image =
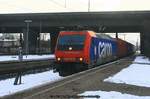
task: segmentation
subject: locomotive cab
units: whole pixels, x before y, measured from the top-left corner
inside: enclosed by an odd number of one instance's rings
[[[61,32],[60,33],[58,37],[57,44],[55,45],[57,45],[55,50],[56,60],[57,63],[79,63],[88,64],[89,60],[88,57],[89,53],[88,55],[89,49],[88,51],[90,44],[89,46],[90,40],[91,34],[90,36],[89,31],[63,31]]]

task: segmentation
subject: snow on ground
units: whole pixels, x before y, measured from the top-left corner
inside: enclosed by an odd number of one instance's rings
[[[48,82],[52,82],[56,81],[60,79],[62,79],[62,77],[60,77],[58,73],[53,73],[52,69],[51,71],[43,72],[44,73],[33,74],[22,76],[22,84],[20,85],[13,85],[15,78],[13,78],[5,80],[0,81],[0,96],[2,96],[12,94],[17,92],[22,91],[26,89],[27,89],[37,86],[48,83]]]
[[[127,94],[123,94],[119,92],[112,91],[108,92],[102,91],[89,91],[85,92],[79,95],[89,96],[87,95],[94,95],[92,96],[97,95],[101,96],[100,97],[100,99],[150,99],[150,96],[138,96]],[[86,99],[99,99],[97,98],[83,98]]]
[[[150,63],[150,61],[147,57],[143,56],[139,56],[135,58],[134,62],[141,63]]]
[[[56,57],[54,55],[50,54],[48,55],[24,55],[23,57],[23,61],[32,60],[40,60],[49,59],[53,59]],[[18,59],[18,55],[11,55],[7,56],[0,56],[0,61],[17,61]]]
[[[133,85],[146,87],[150,87],[150,81],[149,77],[150,73],[150,65],[144,64],[136,64],[134,63],[132,64],[128,67],[122,70],[118,73],[115,75],[104,80],[104,81],[108,82],[119,83],[123,83]],[[133,61],[135,62],[139,62],[146,63],[150,61],[146,60],[148,59],[141,56],[139,57],[135,57],[137,58]]]

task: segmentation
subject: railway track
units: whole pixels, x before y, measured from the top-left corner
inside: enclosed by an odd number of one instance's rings
[[[127,66],[132,63],[133,57],[134,56],[130,57],[129,57],[122,59],[106,64],[102,65],[103,66],[96,67],[92,69],[81,72],[70,76],[64,77],[64,78],[54,82],[47,83],[43,85],[27,90],[20,92],[17,93],[9,96],[5,96],[1,98],[4,99],[49,99],[49,97],[61,95],[76,95],[80,93],[81,91],[80,89],[76,89],[76,87],[75,86],[79,84],[74,82],[79,81],[87,81],[85,80],[84,79],[99,72],[102,72],[108,69],[115,68],[115,66],[119,66],[123,63],[127,65],[124,66]],[[73,88],[71,87],[65,87],[67,86],[74,86],[74,88],[73,89],[69,89],[69,90],[65,88]],[[120,70],[125,67],[119,67],[119,68],[116,72]],[[70,91],[70,90],[74,90],[75,92]]]
[[[10,78],[16,77],[18,72],[20,73],[21,71],[21,75],[32,74],[38,73],[50,70],[51,69],[52,69],[51,63],[52,65],[54,60],[55,59],[47,59],[45,60],[29,60],[20,62],[18,61],[12,61],[0,62],[0,80],[2,80]]]
[[[35,69],[40,68],[44,68],[50,66],[50,64],[55,60],[51,60],[47,59],[48,60],[40,60],[26,61],[19,62],[17,61],[4,62],[0,62],[0,75],[5,74],[11,73],[15,73],[19,71],[23,71]]]

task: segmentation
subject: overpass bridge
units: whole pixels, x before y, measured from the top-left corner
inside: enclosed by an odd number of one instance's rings
[[[96,32],[117,32],[115,33],[124,32],[140,32],[141,34],[141,52],[146,55],[150,57],[150,30],[149,25],[150,27],[150,11],[114,11],[112,12],[80,12],[60,13],[36,13],[16,14],[0,14],[0,32],[3,33],[23,33],[25,42],[29,42],[29,52],[31,53],[36,51],[34,51],[35,49],[38,41],[37,37],[38,38],[40,33],[50,33],[51,37],[51,41],[52,51],[53,53],[56,41],[59,31],[66,30],[92,30]],[[26,48],[27,47],[25,43],[24,48]],[[25,38],[29,37],[28,38],[28,39]]]

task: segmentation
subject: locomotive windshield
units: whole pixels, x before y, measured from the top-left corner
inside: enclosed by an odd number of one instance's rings
[[[84,46],[85,36],[86,35],[81,35],[77,34],[75,35],[63,35],[59,37],[58,42],[57,49],[60,50],[82,50]],[[72,49],[69,49],[70,48]]]

